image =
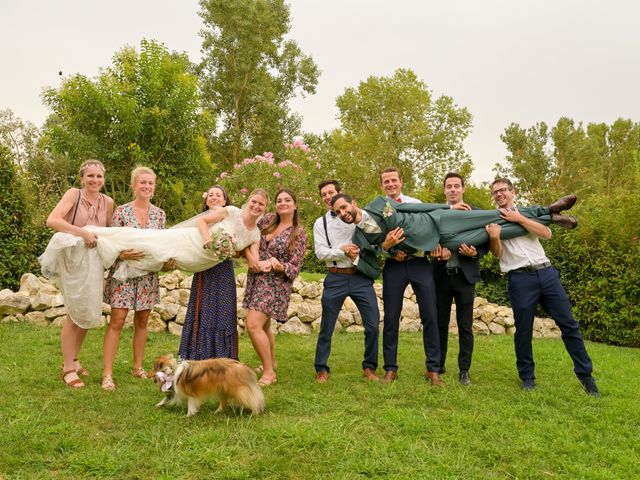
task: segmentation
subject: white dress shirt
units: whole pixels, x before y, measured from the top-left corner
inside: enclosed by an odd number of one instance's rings
[[[502,272],[508,272],[515,269],[542,264],[549,261],[539,240],[539,237],[531,233],[527,235],[507,240],[502,240],[502,254],[499,260],[500,268]]]
[[[314,248],[315,254],[319,260],[324,261],[328,267],[351,268],[354,264],[340,247],[351,242],[356,226],[345,222],[328,212],[322,217],[320,217],[315,221],[313,229],[314,237]],[[328,236],[331,243],[330,248],[325,232],[323,218],[326,218]]]
[[[402,203],[422,203],[422,201],[418,199],[402,194],[400,194],[400,199]]]

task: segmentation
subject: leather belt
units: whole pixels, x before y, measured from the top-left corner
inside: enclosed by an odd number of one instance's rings
[[[447,274],[451,276],[455,275],[459,273],[462,273],[462,269],[459,267],[448,268],[450,267],[446,268]]]
[[[551,267],[552,266],[550,262],[545,262],[543,263],[534,265],[526,266],[511,270],[509,273],[514,272],[533,272],[547,268]]]
[[[397,260],[391,257],[387,259],[398,263],[402,263],[414,260],[420,259],[424,260],[428,263],[429,263],[429,259],[425,256],[423,256],[407,255],[403,260]]]
[[[332,273],[338,273],[350,275],[357,273],[357,269],[353,267],[346,268],[336,267],[328,267],[328,271]]]

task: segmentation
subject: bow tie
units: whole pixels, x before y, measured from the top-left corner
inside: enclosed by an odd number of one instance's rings
[[[337,214],[333,211],[331,210],[330,213],[331,217],[335,217],[333,218],[337,217]]]

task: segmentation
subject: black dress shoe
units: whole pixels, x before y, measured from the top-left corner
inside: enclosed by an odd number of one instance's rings
[[[535,390],[535,384],[534,379],[523,379],[520,386],[521,390],[526,391],[531,391]]]
[[[569,229],[575,229],[577,226],[577,219],[573,216],[567,215],[563,215],[556,213],[551,213],[551,223],[556,224],[564,228]]]
[[[439,371],[440,376],[441,375],[446,373],[446,369],[445,367],[441,367]]]
[[[569,209],[576,203],[577,199],[576,195],[572,194],[573,195],[568,195],[561,198],[549,205],[549,209],[550,213],[558,213],[565,210]]]
[[[465,370],[461,370],[459,374],[459,380],[461,384],[466,386],[471,385],[471,381],[470,379],[469,372]]]
[[[598,398],[600,397],[600,393],[597,387],[595,380],[592,376],[583,378],[579,378],[579,379],[583,386],[587,394],[592,396]]]

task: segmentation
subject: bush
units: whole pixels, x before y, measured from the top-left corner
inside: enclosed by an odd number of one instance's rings
[[[0,288],[18,289],[20,277],[26,272],[38,270],[37,256],[45,231],[44,227],[34,228],[32,217],[33,206],[26,189],[18,173],[10,151],[0,144],[0,236],[1,240],[0,245]]]
[[[554,264],[560,270],[563,283],[574,306],[574,315],[581,325],[583,333],[589,339],[610,344],[639,347],[640,343],[640,254],[639,230],[637,219],[640,215],[640,201],[637,196],[621,191],[612,195],[591,197],[576,209],[580,223],[579,228],[573,232],[564,231],[556,232],[547,250]]]
[[[552,240],[543,243],[547,255],[560,273],[562,282],[572,303],[574,317],[579,321],[583,335],[590,340],[611,344],[636,347],[640,345],[640,233],[636,219],[640,217],[640,198],[623,191],[606,196],[593,196],[583,201],[572,212],[579,217],[579,229],[570,231],[555,228]],[[485,297],[492,302],[509,305],[506,287],[506,276],[500,273],[497,260],[488,255],[482,261],[482,281],[476,286],[476,295]]]

